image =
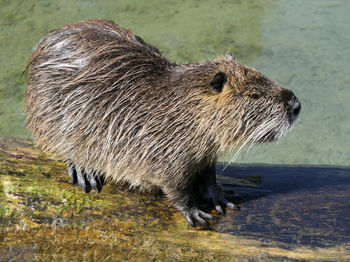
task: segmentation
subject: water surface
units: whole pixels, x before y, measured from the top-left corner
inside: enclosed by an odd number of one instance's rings
[[[24,104],[25,80],[21,75],[30,54],[31,49],[40,38],[51,29],[77,20],[99,18],[110,19],[130,29],[151,44],[156,46],[172,61],[179,62],[201,60],[218,56],[230,49],[239,62],[255,67],[284,86],[292,89],[302,102],[302,110],[299,121],[293,131],[277,144],[266,145],[240,156],[238,162],[286,164],[349,165],[350,147],[349,139],[350,127],[350,87],[349,63],[350,59],[350,22],[348,16],[350,9],[350,2],[346,0],[328,1],[324,0],[296,1],[281,0],[247,1],[161,1],[157,0],[145,1],[63,1],[3,0],[0,4],[0,136],[32,137],[30,131],[26,130],[23,112]]]

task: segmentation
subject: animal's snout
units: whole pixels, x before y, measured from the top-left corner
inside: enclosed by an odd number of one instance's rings
[[[288,104],[290,108],[291,113],[295,116],[299,116],[298,115],[301,109],[301,104],[298,98],[293,94],[293,96],[288,102]]]
[[[299,100],[294,94],[293,92],[287,89],[283,89],[282,94],[281,92],[282,99],[289,113],[295,117],[299,115],[301,108],[301,104]]]

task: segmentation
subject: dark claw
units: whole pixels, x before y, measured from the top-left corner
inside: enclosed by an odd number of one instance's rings
[[[76,184],[77,182],[77,176],[75,168],[69,164],[67,164],[68,172],[69,177],[71,178],[72,184]]]
[[[208,193],[209,197],[212,201],[217,212],[221,214],[225,214],[226,209],[225,208],[226,207],[233,210],[238,210],[239,208],[231,202],[227,201],[223,194],[221,190],[218,186],[211,186]]]
[[[86,177],[86,173],[82,173],[81,169],[79,167],[75,167],[77,175],[78,182],[79,184],[86,193],[89,193],[91,190],[91,186],[89,182]]]
[[[202,225],[206,225],[209,223],[201,217],[200,217],[198,213],[197,213],[193,214],[193,215],[196,221],[200,223]]]
[[[86,180],[90,185],[92,188],[93,189],[98,193],[97,187],[97,183],[94,176],[90,173],[86,172],[85,175]]]
[[[184,213],[184,215],[186,219],[186,220],[193,228],[195,225],[193,219],[192,219],[190,214],[188,213]]]
[[[191,209],[184,211],[182,211],[187,221],[192,227],[196,224],[198,223],[202,225],[208,225],[208,223],[205,219],[215,220],[217,219],[213,216],[202,211],[197,208],[191,208]]]
[[[99,193],[101,190],[104,183],[104,180],[102,176],[95,176],[95,174],[93,173],[85,173],[87,181],[89,182],[92,188],[93,189],[94,189],[96,193]]]
[[[200,210],[198,210],[198,214],[199,213],[201,217],[211,220],[216,220],[216,218],[214,216],[204,212]]]
[[[222,214],[223,216],[224,212],[220,204],[216,204],[215,207],[216,211],[221,214]]]
[[[231,202],[228,202],[226,206],[231,209],[234,210],[240,209],[238,207]]]
[[[98,194],[102,189],[103,185],[107,184],[106,183],[106,182],[103,176],[97,176],[99,175],[95,176],[96,181],[97,185],[95,190]],[[97,188],[97,192],[96,190]]]
[[[106,183],[104,177],[99,175],[96,175],[95,172],[90,173],[86,172],[82,172],[81,168],[76,167],[71,164],[67,163],[68,170],[68,174],[71,179],[73,185],[74,184],[79,183],[79,184],[86,193],[90,192],[92,188],[93,189],[98,193],[102,190],[103,185]]]

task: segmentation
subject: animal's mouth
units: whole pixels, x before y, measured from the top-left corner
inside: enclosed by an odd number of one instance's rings
[[[262,141],[265,142],[272,142],[277,141],[285,135],[293,128],[295,123],[298,118],[299,114],[301,110],[301,105],[298,99],[295,96],[295,100],[290,108],[288,109],[287,114],[287,120],[283,123],[276,127],[276,129],[272,130],[263,137]]]
[[[297,115],[291,116],[293,117],[288,116],[286,120],[280,124],[276,125],[275,128],[274,128],[270,130],[265,134],[259,138],[256,142],[256,143],[275,142],[277,141],[286,135],[294,126],[294,124],[298,117]]]
[[[279,133],[277,132],[272,131],[268,133],[261,137],[257,142],[257,143],[261,144],[259,143],[274,142],[278,140],[280,140],[278,139],[284,135],[279,136],[281,135],[277,134]]]
[[[289,123],[292,128],[294,124],[295,123],[299,116],[300,108],[299,111],[297,113],[293,114],[289,114],[288,117]]]
[[[291,97],[285,102],[284,106],[279,107],[279,110],[268,110],[256,112],[250,112],[245,115],[242,119],[242,132],[248,143],[257,144],[261,144],[261,143],[278,141],[292,129],[298,117],[301,110],[301,104],[298,98],[291,92]],[[252,126],[248,126],[253,123],[251,122],[255,122]]]
[[[301,104],[298,98],[294,96],[293,97],[289,102],[288,100],[288,107],[287,112],[289,120],[290,125],[293,126],[294,123],[297,119],[301,110]]]

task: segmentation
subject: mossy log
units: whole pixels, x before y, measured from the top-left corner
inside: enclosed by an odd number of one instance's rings
[[[78,186],[74,186],[70,183],[65,164],[35,148],[31,140],[0,137],[0,261],[64,261],[119,261],[123,260],[140,261],[214,261],[279,260],[350,261],[350,167],[307,167],[256,165],[230,166],[223,171],[224,164],[217,167],[219,181],[228,195],[241,205],[241,211],[228,211],[224,217],[213,212],[219,219],[207,228],[190,228],[181,213],[170,206],[163,196],[133,192],[121,185],[107,184],[99,194],[92,192],[86,194]]]

